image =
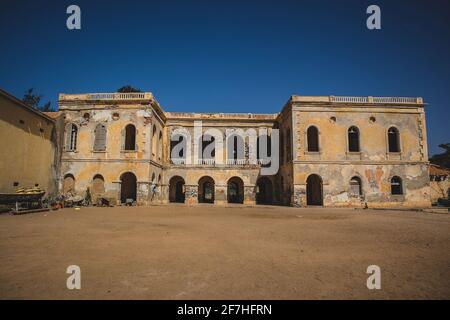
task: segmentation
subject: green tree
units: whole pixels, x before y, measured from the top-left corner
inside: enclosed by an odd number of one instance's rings
[[[430,162],[437,165],[442,166],[440,167],[450,168],[450,143],[445,143],[447,144],[440,144],[439,147],[445,150],[443,153],[434,155],[430,158]]]
[[[122,87],[117,90],[117,92],[124,93],[141,92],[143,92],[139,89],[135,88],[130,85],[126,85]]]
[[[25,93],[22,100],[24,103],[30,106],[35,109],[45,112],[53,111],[52,107],[51,106],[51,102],[49,101],[45,104],[41,106],[40,107],[40,103],[44,95],[36,94],[33,92],[34,88],[29,88]]]

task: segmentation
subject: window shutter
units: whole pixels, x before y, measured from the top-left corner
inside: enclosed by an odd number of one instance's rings
[[[95,135],[94,142],[94,151],[105,151],[106,149],[106,129],[105,125],[101,124],[98,124],[96,128],[94,134]]]
[[[65,142],[64,147],[65,151],[69,151],[70,149],[71,131],[72,126],[71,123],[67,123],[65,127]]]

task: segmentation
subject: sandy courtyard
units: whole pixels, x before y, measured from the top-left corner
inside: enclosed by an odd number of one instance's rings
[[[78,211],[71,209],[18,216],[0,215],[0,298],[5,299],[91,299],[359,299],[450,298],[450,215],[417,212],[340,209],[299,209],[284,207],[232,207],[171,205],[167,206],[120,208],[83,208]],[[66,285],[66,267],[77,264],[81,269],[81,290],[67,290]],[[381,267],[381,290],[368,290],[366,268],[374,264]]]

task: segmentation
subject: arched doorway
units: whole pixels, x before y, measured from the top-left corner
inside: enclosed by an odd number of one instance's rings
[[[121,203],[126,203],[128,199],[132,199],[134,201],[138,200],[137,199],[137,179],[135,175],[131,172],[127,172],[122,174],[120,178],[121,182]]]
[[[306,185],[307,193],[307,205],[319,205],[319,206],[323,205],[323,194],[322,181],[321,177],[315,174],[311,174],[307,179],[307,187]]]
[[[183,178],[179,176],[175,176],[170,179],[169,184],[169,202],[182,203],[184,203],[185,199],[185,193],[184,189],[185,182]]]
[[[267,177],[260,177],[257,182],[256,203],[259,204],[272,204],[273,202],[273,188],[271,180]]]
[[[241,203],[241,205],[244,201],[244,184],[241,178],[237,177],[233,177],[228,180],[227,187],[227,197],[228,203]]]
[[[96,202],[98,198],[102,196],[105,192],[104,179],[102,175],[98,174],[97,174],[93,177],[92,186],[92,195],[94,203]]]
[[[70,193],[71,194],[75,193],[75,179],[73,175],[71,174],[67,174],[64,176],[63,187],[63,194],[65,195]]]
[[[204,176],[199,180],[198,185],[198,202],[201,203],[214,203],[215,190],[214,181],[211,177],[207,176]]]

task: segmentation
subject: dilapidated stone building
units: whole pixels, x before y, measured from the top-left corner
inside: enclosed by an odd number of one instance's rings
[[[430,198],[424,104],[421,98],[374,97],[292,96],[279,113],[269,114],[189,113],[165,112],[151,93],[140,93],[59,94],[59,114],[64,120],[64,146],[61,159],[60,188],[62,192],[83,194],[89,186],[94,197],[107,197],[119,203],[135,201],[139,204],[178,202],[193,204],[201,202],[221,204],[230,203],[254,204],[259,203],[300,206],[314,205],[364,207],[425,207],[430,205]],[[270,175],[262,175],[261,170],[267,163],[249,161],[249,154],[261,152],[249,146],[249,141],[245,140],[243,150],[237,150],[237,138],[227,139],[224,131],[229,130],[264,130],[269,138],[277,130],[279,138],[277,160],[280,169]],[[195,139],[178,140],[187,144],[181,160],[176,161],[170,156],[176,142],[172,137],[180,129]],[[215,132],[206,140],[202,138],[198,145],[192,142],[199,137],[195,133],[195,125],[200,122],[204,131]],[[212,158],[204,158],[199,151],[210,145],[214,150]],[[186,161],[186,155],[193,155],[193,161]]]

